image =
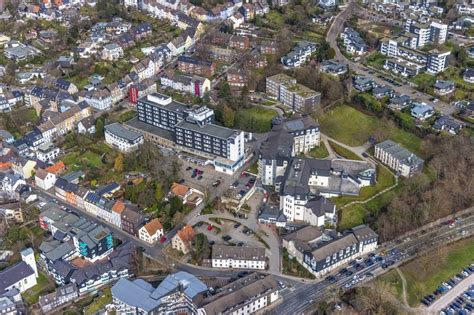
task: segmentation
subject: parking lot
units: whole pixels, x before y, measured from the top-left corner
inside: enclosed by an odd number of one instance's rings
[[[423,304],[427,306],[429,311],[441,314],[472,314],[474,309],[474,264],[469,267],[465,268],[454,277],[443,283],[440,286],[434,293],[425,297],[422,301]]]
[[[231,191],[232,195],[233,198],[239,201],[243,198],[246,197],[247,193],[252,189],[255,184],[256,180],[256,177],[246,172],[242,172],[237,180],[234,181],[230,186]]]

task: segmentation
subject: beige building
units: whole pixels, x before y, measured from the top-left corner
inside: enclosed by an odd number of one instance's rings
[[[191,225],[186,225],[184,228],[179,231],[178,232],[172,239],[172,248],[177,250],[185,254],[189,253],[192,245],[192,241],[195,236],[195,232]]]
[[[139,238],[144,241],[150,244],[152,244],[158,241],[163,235],[163,228],[161,223],[157,218],[153,219],[149,222],[139,229]]]

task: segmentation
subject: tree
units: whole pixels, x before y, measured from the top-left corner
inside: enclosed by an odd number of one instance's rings
[[[101,138],[104,137],[104,120],[106,120],[102,117],[100,117],[96,120],[95,127],[96,131],[95,135],[97,138]]]
[[[224,105],[223,114],[224,127],[232,128],[234,127],[235,119],[235,114],[234,110],[227,105]]]
[[[334,48],[331,47],[327,50],[326,55],[326,59],[331,59],[335,58],[336,54],[336,52]]]
[[[164,194],[164,193],[162,189],[162,185],[159,183],[156,184],[155,193],[155,197],[156,201],[161,202],[162,198],[163,200]]]
[[[118,173],[122,173],[124,169],[124,157],[122,153],[119,153],[115,159],[114,166],[115,171]]]

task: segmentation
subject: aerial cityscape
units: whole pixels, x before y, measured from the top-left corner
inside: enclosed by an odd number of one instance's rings
[[[0,314],[134,315],[359,314],[417,314],[474,315],[474,0],[4,0],[0,0]]]

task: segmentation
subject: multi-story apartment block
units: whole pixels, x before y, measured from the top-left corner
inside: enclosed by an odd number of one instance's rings
[[[213,164],[216,170],[225,173],[234,173],[244,162],[244,132],[222,127],[214,124],[214,111],[204,106],[192,106],[174,101],[171,97],[157,93],[153,93],[139,100],[137,105],[138,119],[128,123],[129,127],[144,133],[146,138],[153,142],[167,143],[177,149],[209,158],[209,163]]]
[[[346,49],[348,53],[356,55],[361,55],[367,52],[368,51],[368,47],[358,32],[353,29],[349,27],[346,27],[340,36],[343,41],[343,44]]]
[[[416,48],[420,48],[430,43],[442,44],[446,41],[448,28],[448,25],[444,24],[440,21],[432,20],[430,22],[422,23],[409,19],[405,23],[405,32],[415,35],[416,41]]]
[[[296,111],[302,111],[313,108],[321,103],[321,93],[312,90],[300,84],[294,78],[282,73],[266,78],[266,93],[275,98]]]
[[[312,54],[316,52],[317,46],[315,43],[307,41],[300,41],[289,53],[281,58],[281,63],[287,68],[295,68],[299,67],[309,60]]]
[[[214,75],[216,68],[215,62],[204,60],[198,59],[194,57],[186,56],[178,56],[178,68],[181,72],[189,74],[193,74],[201,76],[210,77]]]
[[[388,166],[396,172],[402,176],[407,177],[411,177],[423,170],[424,161],[414,154],[406,149],[402,147],[398,144],[390,140],[387,140],[383,142],[375,145],[375,157]]]
[[[353,259],[376,249],[377,248],[378,236],[374,231],[365,225],[362,225],[345,232],[342,236],[338,236],[329,241],[324,241],[306,244],[309,249],[303,251],[303,266],[315,276],[320,277],[334,269]]]
[[[143,135],[135,131],[127,129],[119,123],[114,123],[104,127],[105,141],[110,145],[125,153],[131,152],[135,150],[142,144],[144,140]]]
[[[166,73],[160,78],[161,86],[165,88],[169,88],[191,94],[195,96],[202,97],[210,91],[211,85],[210,80],[204,77],[193,75],[194,76]]]
[[[212,268],[224,268],[247,269],[257,269],[264,270],[266,263],[265,248],[249,247],[230,246],[222,245],[212,245]]]

